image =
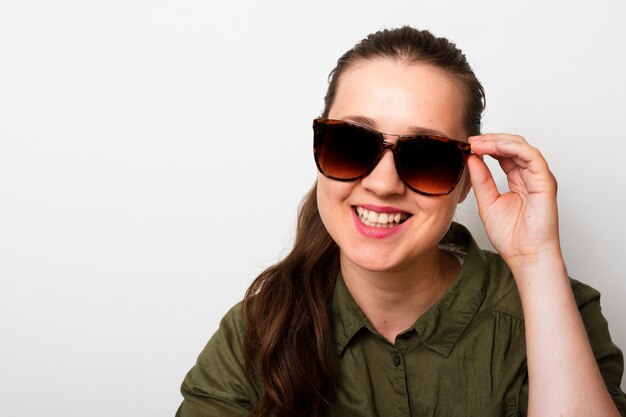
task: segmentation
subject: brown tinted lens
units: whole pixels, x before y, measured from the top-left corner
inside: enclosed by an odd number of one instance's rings
[[[356,179],[369,173],[376,163],[381,150],[380,138],[373,132],[354,125],[336,121],[320,122],[316,121],[314,126],[315,136],[315,156],[318,167],[322,173],[335,179],[348,180]]]
[[[425,137],[402,141],[398,144],[398,148],[395,157],[396,165],[399,175],[407,185],[416,191],[428,194],[447,194],[452,190],[458,181],[464,165],[463,153],[454,142],[449,142],[432,139]]]

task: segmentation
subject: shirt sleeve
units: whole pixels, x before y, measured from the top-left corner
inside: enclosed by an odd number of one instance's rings
[[[607,321],[602,314],[600,303],[600,293],[589,286],[572,279],[572,285],[575,298],[596,360],[608,391],[622,416],[626,417],[626,396],[620,387],[624,367],[623,352],[612,342],[609,331]]]
[[[176,417],[212,417],[216,416],[233,417],[245,417],[249,415],[255,403],[258,399],[258,393],[255,385],[245,371],[245,364],[243,356],[243,323],[242,308],[241,303],[231,309],[222,320],[218,329],[199,356],[196,364],[187,374],[182,384],[181,391],[184,399],[176,414]]]

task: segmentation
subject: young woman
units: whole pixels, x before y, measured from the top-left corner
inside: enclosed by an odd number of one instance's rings
[[[619,387],[623,370],[622,353],[611,341],[596,290],[568,278],[560,249],[556,200],[557,184],[541,154],[520,136],[508,134],[479,134],[484,101],[483,89],[457,46],[428,32],[406,27],[373,33],[341,57],[331,75],[322,117],[314,121],[315,158],[319,171],[318,181],[301,205],[295,248],[285,259],[262,273],[252,284],[243,302],[231,309],[182,384],[184,399],[177,417],[225,416],[611,416],[626,415],[626,397]],[[467,196],[470,186],[474,191],[482,221],[497,254],[480,250],[466,229],[452,221],[456,206]],[[500,195],[482,158],[485,154],[498,160],[508,179],[510,191]]]

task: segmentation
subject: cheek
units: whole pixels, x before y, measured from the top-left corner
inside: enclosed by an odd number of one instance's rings
[[[356,182],[342,182],[329,179],[318,173],[317,194],[317,199],[318,209],[323,222],[328,228],[330,223],[338,216],[347,205],[346,199],[350,196]]]
[[[452,220],[460,199],[461,194],[460,192],[461,188],[457,186],[453,191],[453,192],[446,196],[434,197],[429,197],[418,195],[415,196],[415,203],[417,208],[416,215],[419,216],[421,215],[430,220],[427,220],[433,224],[445,225],[441,227],[447,227]]]

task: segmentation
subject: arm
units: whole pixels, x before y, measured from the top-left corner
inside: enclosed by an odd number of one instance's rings
[[[500,134],[488,134],[470,138],[474,155],[467,161],[480,215],[489,238],[512,271],[520,294],[525,322],[529,392],[528,415],[532,417],[545,416],[618,417],[619,413],[608,393],[593,354],[569,281],[560,248],[556,196],[557,184],[542,155],[519,136]],[[482,160],[477,155],[489,155],[497,159],[507,176],[510,191],[501,195],[498,191],[490,172]]]
[[[620,388],[624,367],[624,360],[622,352],[611,340],[607,322],[602,313],[600,303],[600,293],[594,289],[582,283],[572,280],[572,288],[595,358],[606,386],[611,396],[622,416],[626,416],[626,396]]]

